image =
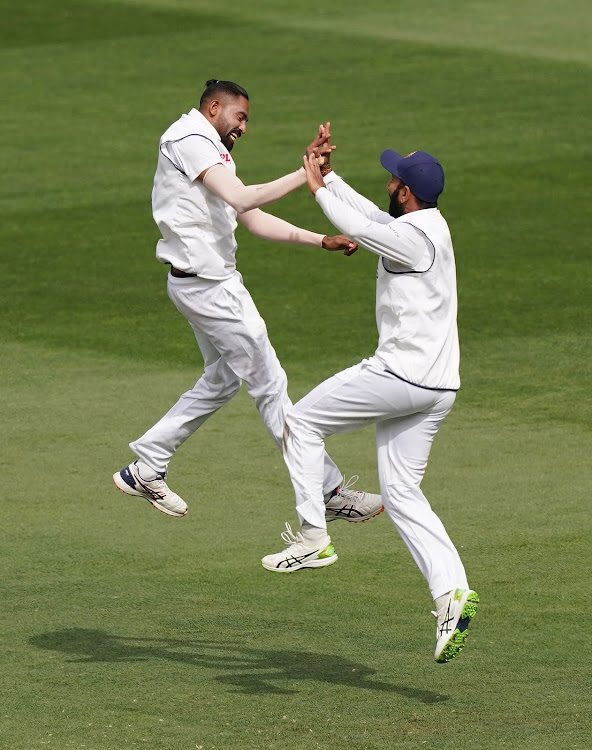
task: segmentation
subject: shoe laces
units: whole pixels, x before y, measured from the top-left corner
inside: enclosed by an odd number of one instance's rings
[[[343,497],[350,497],[353,495],[364,495],[363,491],[350,489],[359,479],[359,475],[354,475],[347,480],[347,483],[345,480],[345,475],[343,476],[344,482],[340,487],[337,494]]]
[[[303,538],[300,532],[294,534],[289,523],[287,522],[285,523],[286,531],[281,532],[280,536],[285,543],[289,546],[299,543],[303,543]]]
[[[151,480],[141,480],[145,483],[156,489],[163,491],[171,491],[167,484],[164,478],[158,477]]]

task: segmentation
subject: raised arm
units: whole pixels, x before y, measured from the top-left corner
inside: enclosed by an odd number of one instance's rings
[[[304,156],[304,164],[310,189],[325,214],[332,224],[353,240],[374,253],[409,268],[414,268],[421,260],[426,250],[425,240],[412,226],[395,222],[389,215],[391,222],[387,224],[374,221],[330,193],[325,186],[317,158]]]
[[[208,189],[221,198],[235,209],[239,215],[277,200],[305,184],[306,176],[304,169],[300,169],[271,182],[247,186],[220,163],[204,171],[198,177]]]
[[[350,186],[337,174],[333,171],[330,161],[332,152],[336,147],[330,145],[330,122],[319,126],[319,138],[323,139],[323,149],[308,149],[306,154],[309,158],[312,152],[318,158],[318,162],[324,182],[329,191],[343,202],[373,221],[384,224],[392,222],[392,218],[388,213],[381,210],[372,202],[357,192]]]
[[[221,164],[215,164],[199,174],[197,179],[202,180],[204,185],[234,208],[239,215],[278,200],[306,183],[306,174],[303,168],[267,183],[246,186],[238,177],[233,175]],[[328,144],[330,137],[327,122],[326,126],[320,126],[318,134],[309,145],[306,150],[307,154],[325,155],[335,148]]]
[[[338,175],[334,171],[330,171],[324,178],[324,182],[330,193],[372,221],[382,224],[387,224],[391,222],[393,218],[390,214],[380,209],[372,202],[356,191]]]

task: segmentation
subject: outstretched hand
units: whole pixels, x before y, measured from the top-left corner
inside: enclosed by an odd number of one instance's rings
[[[324,181],[322,176],[318,158],[313,154],[303,156],[303,160],[307,181],[312,194],[314,195],[318,189],[325,187]]]
[[[330,128],[330,122],[319,125],[319,130],[318,134],[309,145],[306,150],[306,154],[309,158],[312,154],[320,160],[320,166],[328,165],[331,152],[337,148],[329,143],[331,137]]]
[[[330,251],[336,251],[343,250],[344,255],[350,256],[358,250],[358,245],[349,238],[343,235],[338,235],[336,236],[326,236],[323,238],[322,247]]]

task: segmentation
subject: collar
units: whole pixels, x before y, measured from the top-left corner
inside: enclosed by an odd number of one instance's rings
[[[207,118],[205,118],[201,112],[197,108],[192,108],[188,114],[191,118],[196,119],[199,121],[201,128],[205,129],[209,135],[211,135],[212,139],[221,142],[220,136],[218,132]]]

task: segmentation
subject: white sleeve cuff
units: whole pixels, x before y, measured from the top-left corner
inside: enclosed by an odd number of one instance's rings
[[[335,181],[335,180],[342,179],[334,170],[330,171],[327,175],[323,177],[323,179],[326,185],[328,185]]]

